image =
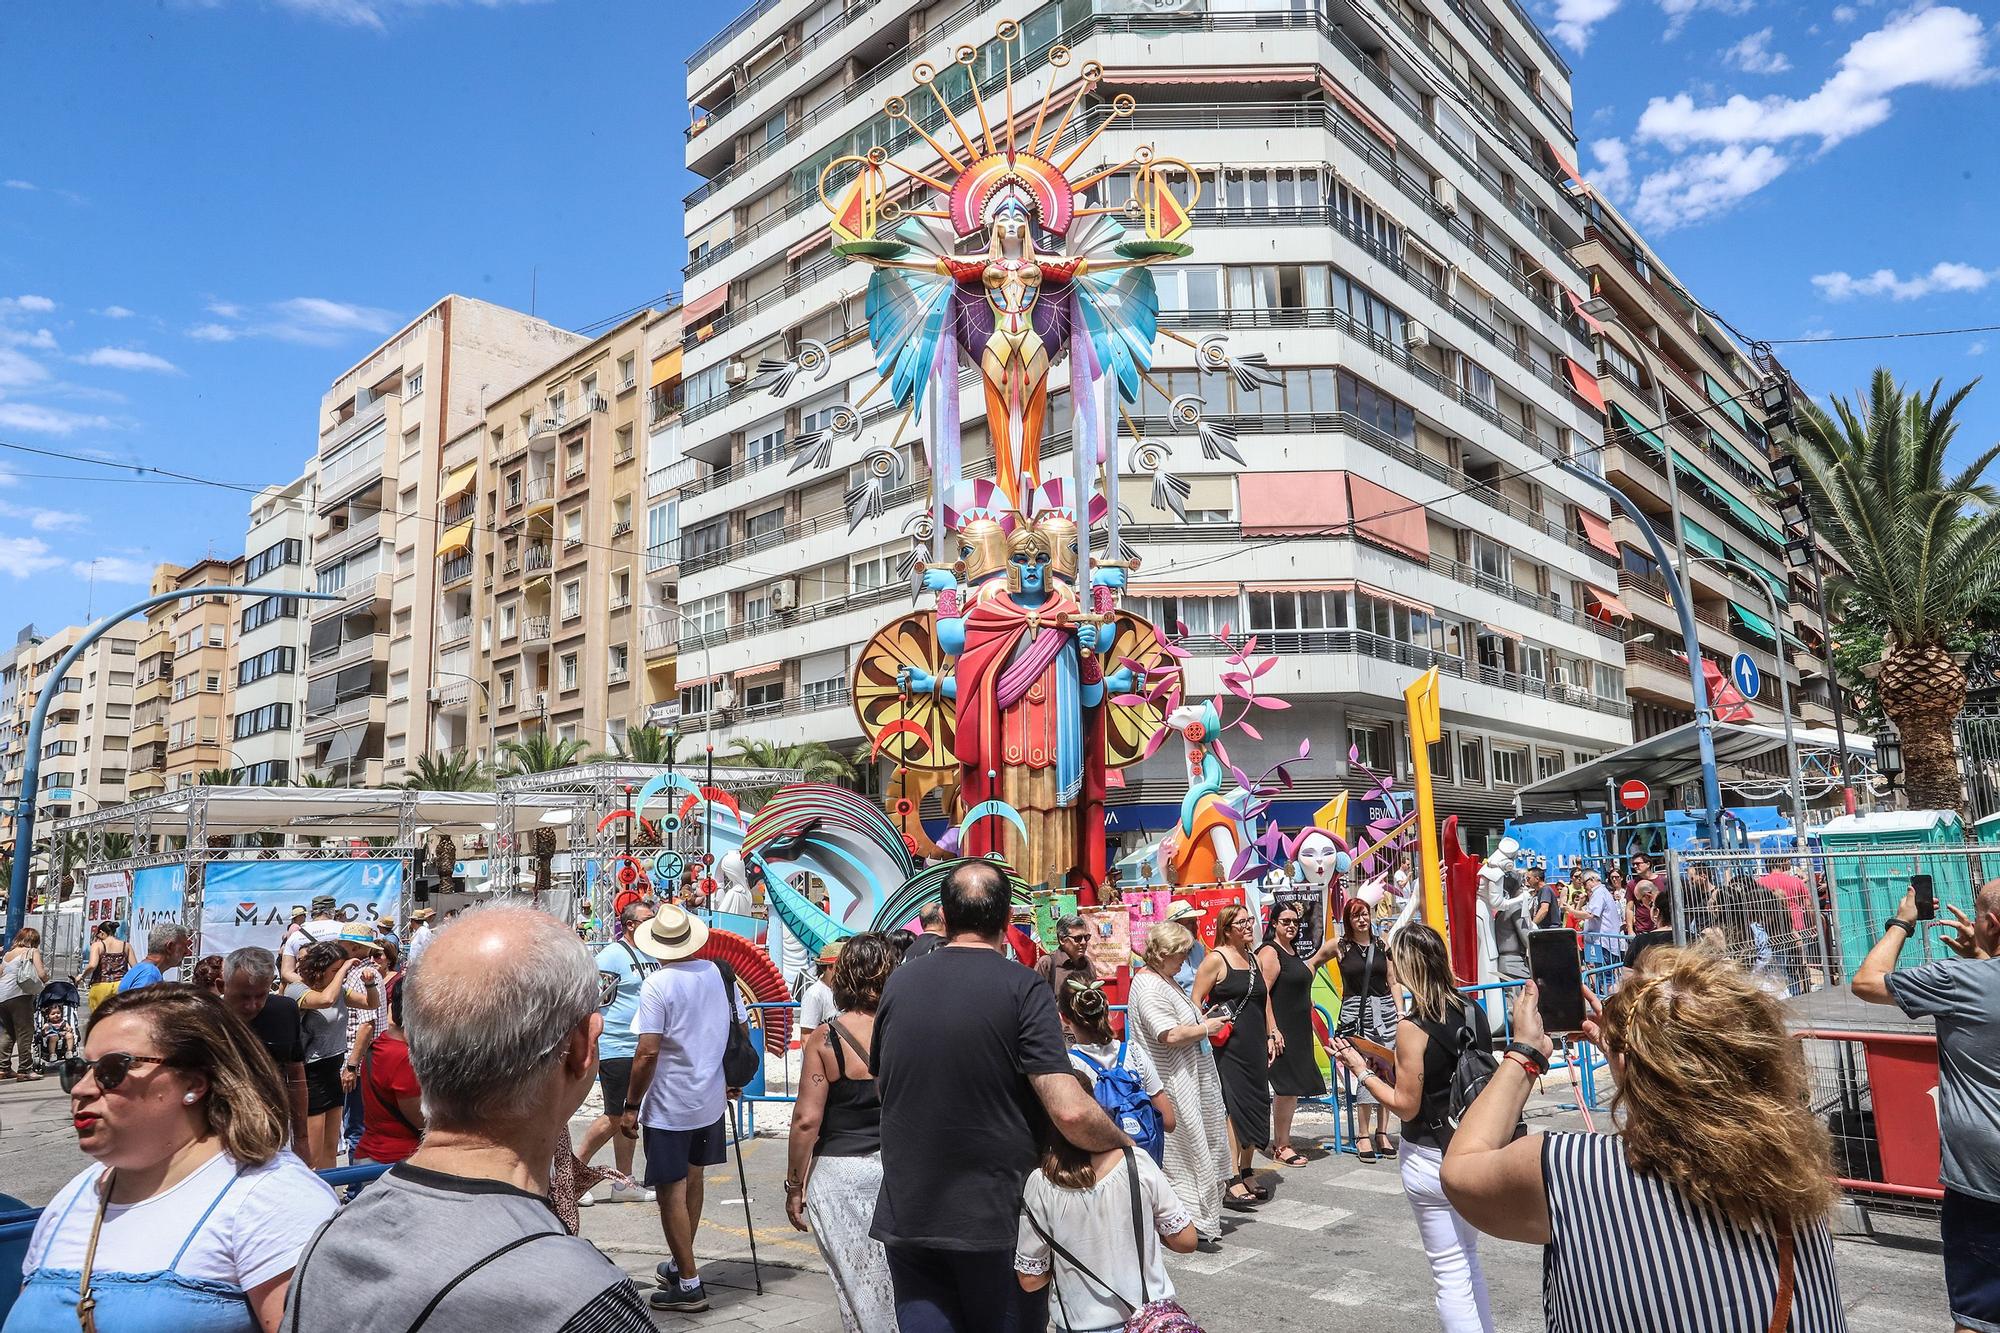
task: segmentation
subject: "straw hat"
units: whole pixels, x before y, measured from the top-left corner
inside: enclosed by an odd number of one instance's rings
[[[1188,899],[1176,899],[1163,920],[1173,922],[1184,922],[1199,919],[1203,910]]]
[[[662,903],[654,917],[638,926],[632,933],[631,944],[642,953],[661,962],[679,961],[690,957],[700,950],[707,941],[709,929],[705,922],[678,905]]]
[[[425,907],[413,910],[407,915],[410,921],[422,923],[427,923],[436,917],[435,909]]]
[[[818,957],[818,963],[822,966],[829,966],[835,962],[841,954],[845,941],[844,939],[836,939],[827,943],[820,951]]]

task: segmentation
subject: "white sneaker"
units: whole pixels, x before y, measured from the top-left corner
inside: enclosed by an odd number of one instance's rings
[[[577,1199],[577,1203],[579,1207],[589,1207],[595,1205],[594,1191],[587,1191]]]
[[[657,1196],[655,1190],[641,1185],[626,1186],[614,1183],[611,1188],[611,1202],[624,1202],[655,1203]]]

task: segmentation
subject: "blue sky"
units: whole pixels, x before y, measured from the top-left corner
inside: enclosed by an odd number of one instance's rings
[[[384,334],[449,290],[525,308],[574,328],[679,287],[684,57],[738,0],[184,0],[99,4],[11,4],[0,38],[0,374],[0,442],[83,453],[256,485],[295,477],[313,444],[319,392]],[[2000,49],[1990,6],[1793,5],[1766,0],[1527,0],[1575,68],[1580,167],[1636,220],[1695,294],[1750,336],[1774,339],[2000,323],[2000,243],[1994,242]],[[119,479],[102,469],[0,449],[0,636],[31,618],[52,628],[137,595],[157,560],[240,553],[248,495]],[[1907,377],[1963,382],[2000,356],[2000,335],[1779,349],[1813,392],[1852,392],[1879,360]],[[1964,446],[2000,439],[2000,383],[1974,394]]]

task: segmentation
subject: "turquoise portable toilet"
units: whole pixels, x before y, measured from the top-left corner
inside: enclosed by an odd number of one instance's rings
[[[1967,841],[1961,818],[1953,811],[1916,810],[1840,816],[1819,827],[1818,832],[1846,970],[1851,972],[1879,936],[1883,921],[1893,914],[1915,874],[1931,874],[1939,904],[1954,904],[1970,914],[1974,889],[1986,876],[1979,857],[1963,851]],[[1925,962],[1927,950],[1905,950],[1904,966]],[[1908,852],[1904,855],[1853,856],[1858,852]],[[1994,865],[2000,870],[2000,851],[1994,852]]]
[[[2000,811],[1976,821],[1973,826],[1974,840],[1983,845],[2000,845]]]

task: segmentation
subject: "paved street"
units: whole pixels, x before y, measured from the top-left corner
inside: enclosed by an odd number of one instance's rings
[[[1317,1154],[1310,1167],[1269,1173],[1277,1197],[1254,1215],[1229,1214],[1234,1224],[1220,1253],[1170,1258],[1184,1303],[1209,1330],[1313,1330],[1317,1333],[1413,1333],[1435,1327],[1427,1268],[1392,1165],[1324,1160]],[[820,1257],[809,1237],[793,1231],[783,1217],[784,1107],[766,1107],[760,1125],[764,1133],[742,1145],[765,1291],[753,1287],[741,1191],[732,1171],[712,1175],[701,1249],[714,1308],[699,1316],[657,1316],[663,1328],[738,1330],[790,1328],[835,1333],[841,1328]],[[1934,1227],[1903,1225],[1909,1235],[1845,1240],[1838,1246],[1842,1286],[1854,1333],[1903,1333],[1946,1326]],[[74,1147],[63,1098],[53,1079],[35,1085],[0,1084],[0,1190],[40,1203],[86,1161]],[[1522,1333],[1540,1328],[1540,1254],[1530,1247],[1487,1241],[1482,1249],[1501,1330]],[[664,1252],[655,1211],[636,1205],[601,1205],[584,1212],[585,1233],[646,1286]],[[1575,1118],[1544,1110],[1537,1123],[1568,1126]],[[1301,1114],[1300,1138],[1328,1124]]]

